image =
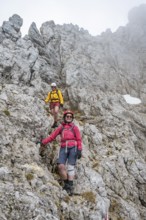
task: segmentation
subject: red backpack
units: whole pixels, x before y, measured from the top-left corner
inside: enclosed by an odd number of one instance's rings
[[[73,133],[74,137],[76,137],[76,134],[74,129],[75,125],[74,123],[72,126],[73,127],[68,128],[64,128],[63,124],[62,126],[61,135],[62,139],[64,136],[64,132],[67,131],[67,136],[69,136],[69,132]]]

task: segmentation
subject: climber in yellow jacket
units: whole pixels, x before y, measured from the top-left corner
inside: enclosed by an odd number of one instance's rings
[[[63,109],[63,104],[64,102],[63,97],[61,92],[57,87],[56,83],[52,83],[51,85],[52,91],[49,92],[48,95],[45,100],[45,103],[48,103],[49,101],[50,105],[50,109],[52,114],[54,118],[54,122],[52,126],[52,128],[54,128],[58,126],[57,123],[58,119],[58,115],[59,109],[61,106]]]

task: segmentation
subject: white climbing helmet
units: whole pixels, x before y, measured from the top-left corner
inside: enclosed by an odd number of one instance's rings
[[[56,87],[56,83],[51,83],[51,87]]]

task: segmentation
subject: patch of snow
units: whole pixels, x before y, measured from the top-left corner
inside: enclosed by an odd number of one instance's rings
[[[124,97],[124,98],[128,104],[140,104],[141,102],[142,101],[138,98],[133,97],[128,94],[122,96]]]

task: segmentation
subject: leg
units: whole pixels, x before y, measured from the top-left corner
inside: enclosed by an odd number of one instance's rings
[[[58,115],[59,107],[59,103],[51,103],[50,107],[52,115],[53,115],[54,119],[54,124],[53,122],[52,128],[53,128],[57,127]]]
[[[57,122],[58,120],[58,118],[59,106],[55,106],[54,109],[54,122]]]
[[[66,168],[64,164],[58,164],[58,168],[59,174],[62,180],[67,180],[67,173]]]
[[[54,109],[55,107],[53,102],[52,103],[51,101],[50,106],[51,113],[53,117],[54,119]],[[54,128],[54,124],[53,122],[52,128]]]
[[[67,180],[67,175],[66,166],[65,165],[67,160],[67,156],[66,149],[64,148],[60,148],[59,156],[58,163],[58,168],[59,174],[62,180]]]
[[[69,165],[68,163],[66,175],[66,179],[64,181],[64,185],[63,189],[67,191],[67,192],[70,196],[73,195],[73,185],[74,171],[74,166],[73,165]]]
[[[54,119],[54,122],[52,126],[52,128],[55,128],[56,127],[56,123]],[[52,107],[51,112],[54,118],[54,107],[53,109]]]
[[[75,175],[75,166],[77,158],[77,151],[76,147],[72,147],[74,148],[69,149],[68,162],[68,180],[74,181],[73,180]]]
[[[76,147],[75,147],[68,149],[69,151],[68,159],[67,172],[67,177],[68,181],[67,185],[68,183],[67,191],[69,194],[70,195],[74,194],[73,193],[73,182],[75,174],[75,166],[77,158],[77,151]]]
[[[59,174],[61,178],[64,182],[64,186],[63,189],[67,191],[70,195],[71,190],[71,186],[72,188],[71,183],[73,186],[73,180],[72,183],[68,179],[68,172],[69,172],[68,170],[69,168],[67,170],[65,165],[68,157],[69,152],[66,152],[66,148],[60,148],[58,163],[58,166]]]
[[[53,115],[54,118],[54,108],[52,108],[51,110],[51,114]]]

